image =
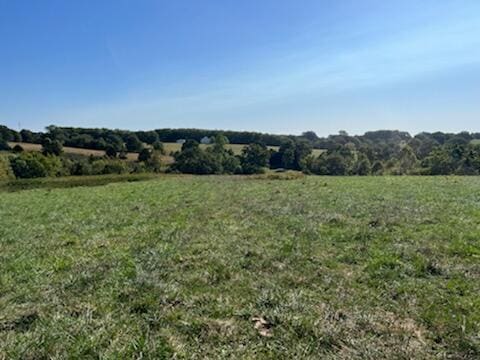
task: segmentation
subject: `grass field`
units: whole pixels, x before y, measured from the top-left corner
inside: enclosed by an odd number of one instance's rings
[[[222,177],[164,176],[152,181],[114,184],[104,186],[0,192],[0,359],[22,359],[215,358],[255,358],[288,359],[296,358],[387,359],[479,359],[480,350],[480,177],[357,177],[343,178],[305,177],[288,181],[243,177]]]

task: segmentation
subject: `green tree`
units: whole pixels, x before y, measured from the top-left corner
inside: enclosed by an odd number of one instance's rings
[[[268,167],[270,156],[270,152],[266,146],[262,144],[251,144],[242,149],[241,163],[244,174],[252,174],[262,172],[264,168]]]
[[[108,145],[105,151],[105,155],[110,158],[116,158],[117,156],[117,152],[113,145]]]
[[[138,161],[143,162],[145,162],[151,159],[152,157],[152,151],[149,149],[145,148],[141,150],[138,156]]]
[[[413,150],[410,146],[406,145],[402,149],[399,156],[398,163],[398,170],[399,174],[408,174],[410,173],[417,168],[419,162]]]
[[[47,137],[42,141],[42,153],[45,155],[53,155],[57,156],[61,155],[63,151],[63,147],[60,141],[56,140],[52,140],[51,138]]]
[[[127,151],[132,152],[140,152],[143,148],[143,144],[135,134],[129,133],[125,138],[125,143]]]
[[[48,176],[48,171],[44,163],[40,158],[41,154],[31,153],[22,153],[22,154],[11,159],[11,167],[16,178],[35,178],[44,177]]]
[[[7,142],[7,141],[2,138],[0,138],[0,151],[10,151],[11,149]]]
[[[357,160],[354,165],[353,174],[356,175],[364,176],[369,175],[371,174],[372,168],[370,161],[367,156],[361,153],[360,153]]]
[[[23,147],[21,145],[17,144],[12,148],[12,151],[15,153],[20,153],[24,151]]]
[[[163,143],[159,141],[155,141],[152,145],[153,149],[157,152],[158,152],[163,155],[165,154],[165,151]]]

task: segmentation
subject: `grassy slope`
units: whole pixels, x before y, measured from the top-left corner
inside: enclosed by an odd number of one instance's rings
[[[0,194],[0,358],[66,358],[96,358],[167,357],[175,353],[180,358],[213,358],[233,356],[237,358],[412,358],[442,358],[448,355],[458,358],[478,358],[480,322],[480,250],[478,221],[480,214],[480,177],[429,178],[425,177],[333,178],[311,177],[290,181],[255,180],[236,177],[165,177],[157,181],[110,185],[102,187],[28,191]]]

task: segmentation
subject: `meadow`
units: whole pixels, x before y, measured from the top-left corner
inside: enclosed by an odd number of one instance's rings
[[[42,188],[12,192],[0,190],[0,359],[63,359],[174,358],[361,359],[474,359],[480,357],[480,177],[328,177],[267,175],[250,177],[232,176],[163,176],[143,181],[87,187],[56,188],[44,180]]]

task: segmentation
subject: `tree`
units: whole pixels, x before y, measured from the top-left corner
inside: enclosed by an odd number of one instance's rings
[[[152,151],[149,149],[145,148],[141,150],[138,156],[138,161],[142,162],[146,162],[152,158]]]
[[[441,148],[436,148],[422,163],[422,167],[427,169],[427,172],[431,175],[445,175],[452,174],[455,170],[457,166],[455,159],[450,156],[448,152]]]
[[[23,142],[30,143],[35,143],[38,141],[32,131],[26,130],[27,129],[22,129],[20,132],[21,137]]]
[[[328,175],[347,175],[348,169],[348,167],[345,161],[344,157],[336,153],[333,153],[333,154],[326,156],[325,163],[325,168]]]
[[[21,145],[17,144],[12,148],[12,151],[15,153],[20,153],[24,151],[23,147]]]
[[[371,171],[372,174],[375,175],[383,175],[383,165],[381,161],[375,161],[372,166]]]
[[[0,151],[10,151],[11,149],[7,142],[7,141],[2,138],[0,138]]]
[[[187,139],[185,143],[182,144],[181,152],[182,150],[182,152],[189,149],[198,149],[199,147],[199,143],[195,140],[191,139]]]
[[[159,141],[159,137],[157,132],[155,131],[140,131],[135,134],[138,136],[139,140],[148,144],[154,144],[154,143]]]
[[[214,137],[213,150],[216,152],[221,152],[224,150],[225,146],[225,145],[229,143],[228,139],[222,134],[218,134]]]
[[[313,143],[314,142],[318,140],[319,138],[315,132],[313,131],[305,131],[307,132],[303,132],[301,136],[306,139]]]
[[[125,144],[128,152],[139,152],[143,149],[143,145],[142,143],[135,134],[129,133],[125,138]]]
[[[398,161],[398,169],[400,174],[408,174],[412,172],[417,166],[418,164],[418,160],[414,152],[410,146],[406,145],[407,146],[404,146],[400,153],[400,155]]]
[[[304,159],[312,153],[312,145],[308,142],[303,140],[299,140],[295,142],[294,159],[294,169],[297,170],[303,170],[304,166]]]
[[[261,144],[250,144],[242,150],[241,163],[244,174],[252,174],[262,172],[264,168],[268,167],[270,156],[270,152],[266,146]]]
[[[146,162],[146,165],[149,170],[154,172],[156,173],[160,173],[162,169],[162,163],[160,153],[156,151],[154,151],[151,156]]]
[[[116,158],[117,156],[117,152],[113,146],[109,145],[106,149],[105,151],[105,155],[110,158]]]
[[[42,156],[41,154],[31,153],[22,153],[20,156],[12,158],[10,163],[14,174],[17,178],[32,178],[45,177],[48,175],[48,171],[38,155]]]
[[[208,152],[201,149],[196,142],[192,142],[180,152],[175,153],[175,162],[171,168],[174,171],[178,171],[182,173],[197,174],[201,174],[199,175],[220,173],[220,165],[217,160],[213,155],[212,152]]]
[[[153,149],[163,155],[164,153],[165,155],[165,151],[163,143],[159,141],[155,141],[152,145]]]
[[[354,165],[353,174],[363,176],[370,175],[372,169],[371,164],[367,156],[361,153],[360,153],[356,162]]]
[[[42,141],[42,153],[45,155],[53,155],[57,156],[61,155],[63,151],[63,147],[59,140],[52,140],[51,138],[47,137]]]

